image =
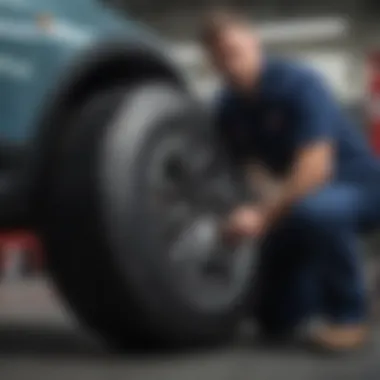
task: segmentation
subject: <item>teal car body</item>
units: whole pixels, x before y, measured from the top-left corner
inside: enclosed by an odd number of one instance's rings
[[[21,224],[30,219],[30,210],[36,202],[37,191],[41,193],[41,184],[47,175],[47,167],[53,160],[54,142],[64,130],[61,120],[84,98],[102,87],[122,83],[126,84],[153,76],[161,77],[181,83],[182,76],[170,61],[167,53],[167,44],[145,26],[129,18],[106,1],[93,0],[0,0],[0,182],[4,184],[0,189],[0,225]]]

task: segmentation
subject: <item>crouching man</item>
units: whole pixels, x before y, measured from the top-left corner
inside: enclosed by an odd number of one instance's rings
[[[279,181],[276,191],[265,190],[260,203],[245,205],[231,214],[226,224],[225,232],[231,238],[239,238],[246,235],[256,236],[262,242],[258,275],[255,317],[263,331],[272,334],[281,334],[291,331],[309,317],[324,317],[326,324],[312,336],[312,341],[320,347],[331,350],[350,350],[362,346],[367,336],[368,303],[363,275],[363,258],[358,248],[358,235],[363,229],[380,225],[380,165],[372,155],[363,138],[344,113],[320,77],[311,69],[286,59],[268,57],[264,54],[259,37],[242,15],[218,10],[207,15],[201,31],[201,40],[206,52],[225,85],[219,100],[217,127],[226,150],[237,164],[244,165],[247,175],[253,182],[260,177],[257,168]]]

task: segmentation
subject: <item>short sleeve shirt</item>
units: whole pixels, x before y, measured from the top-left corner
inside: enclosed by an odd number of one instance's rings
[[[217,116],[217,127],[223,142],[233,157],[239,161],[247,161],[254,160],[261,163],[278,176],[283,176],[290,170],[297,151],[301,148],[320,141],[330,141],[336,148],[336,175],[349,178],[357,176],[358,172],[374,166],[375,160],[358,128],[352,124],[320,76],[311,69],[297,63],[279,59],[268,59],[258,84],[250,95],[241,95],[227,89],[223,92],[219,101]]]

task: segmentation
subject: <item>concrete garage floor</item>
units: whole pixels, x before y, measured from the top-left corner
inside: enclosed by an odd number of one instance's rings
[[[267,349],[255,345],[254,336],[247,331],[243,331],[234,344],[220,349],[180,354],[157,354],[146,356],[118,355],[107,352],[95,340],[84,333],[65,312],[44,280],[34,280],[28,282],[0,285],[0,378],[6,380],[68,380],[110,380],[126,379],[137,380],[243,380],[247,379],[268,380],[321,380],[357,380],[361,378],[365,380],[378,380],[380,376],[380,328],[374,330],[374,346],[371,351],[355,356],[340,358],[327,358],[317,357],[296,347],[285,349]]]

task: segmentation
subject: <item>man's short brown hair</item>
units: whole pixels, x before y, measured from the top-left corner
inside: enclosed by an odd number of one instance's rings
[[[238,11],[233,9],[221,8],[213,9],[206,12],[204,15],[201,25],[199,38],[200,38],[201,43],[207,46],[212,46],[218,39],[223,31],[228,28],[236,26],[237,27],[241,27],[245,25],[248,25],[248,21],[242,13]]]

